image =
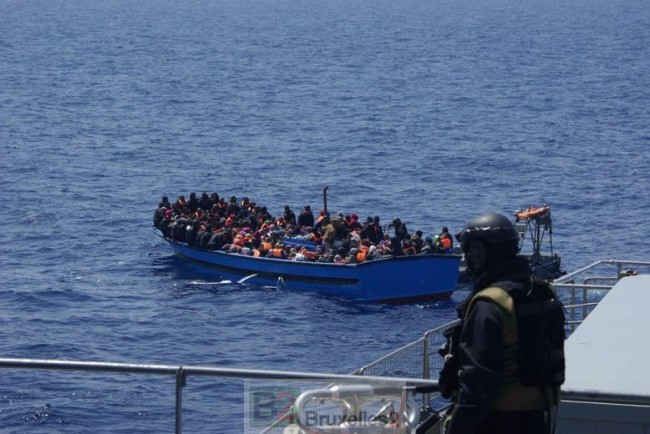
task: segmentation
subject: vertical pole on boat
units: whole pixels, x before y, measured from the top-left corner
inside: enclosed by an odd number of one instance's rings
[[[176,374],[176,392],[175,415],[175,434],[182,434],[182,390],[186,383],[186,377],[183,371],[183,367],[182,366],[177,369]]]
[[[323,189],[323,193],[324,211],[326,215],[327,213],[327,194],[328,186],[325,186]]]

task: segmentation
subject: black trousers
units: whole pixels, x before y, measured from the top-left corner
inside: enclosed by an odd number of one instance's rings
[[[481,425],[476,434],[547,434],[551,433],[550,411],[546,410],[526,411],[517,412],[499,411],[494,410],[489,413],[487,418]]]

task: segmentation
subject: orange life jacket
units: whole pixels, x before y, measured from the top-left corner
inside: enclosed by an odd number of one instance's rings
[[[450,237],[446,236],[442,236],[440,239],[440,243],[442,248],[444,249],[448,249],[452,247],[452,241]]]
[[[282,248],[277,248],[277,247],[272,250],[272,256],[275,258],[284,258],[284,249]]]

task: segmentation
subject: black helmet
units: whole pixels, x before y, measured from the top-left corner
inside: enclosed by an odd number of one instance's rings
[[[472,240],[480,240],[493,245],[511,242],[519,243],[519,234],[514,225],[507,217],[497,213],[488,213],[471,219],[461,231],[456,235],[456,239],[462,244],[464,251]]]

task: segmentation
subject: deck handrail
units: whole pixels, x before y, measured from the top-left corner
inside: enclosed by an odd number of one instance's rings
[[[437,389],[439,383],[435,380],[338,374],[271,370],[228,368],[197,366],[141,364],[63,360],[16,358],[0,358],[0,368],[34,369],[53,370],[102,372],[162,375],[176,376],[176,404],[175,433],[182,434],[182,389],[185,385],[185,379],[189,376],[204,376],[226,378],[326,381],[335,381],[339,383],[355,383],[412,386],[426,386],[429,391]],[[624,393],[602,393],[591,391],[561,390],[561,401],[608,403],[626,405],[648,405],[649,395],[636,395]]]
[[[233,378],[267,380],[294,380],[323,381],[343,383],[396,385],[405,386],[420,386],[437,387],[437,381],[422,379],[386,377],[290,371],[215,367],[175,365],[144,364],[44,359],[16,358],[0,358],[0,368],[8,368],[77,371],[125,373],[174,376],[176,380],[175,433],[182,434],[182,389],[186,384],[187,376],[204,376],[224,378]]]
[[[363,367],[351,374],[338,374],[252,369],[227,368],[198,366],[117,363],[107,362],[36,359],[22,358],[0,358],[0,368],[82,371],[164,375],[176,377],[175,433],[182,433],[182,391],[188,376],[208,376],[212,377],[269,380],[298,380],[352,383],[412,386],[427,386],[427,393],[437,390],[438,381],[429,379],[431,375],[430,357],[436,348],[431,348],[435,338],[442,337],[442,331],[459,320],[455,320],[427,332],[420,338]],[[650,262],[640,261],[601,260],[570,274],[561,277],[553,282],[556,287],[571,290],[583,289],[582,304],[571,300],[564,307],[573,313],[567,318],[567,324],[573,328],[588,315],[587,309],[595,307],[598,302],[589,302],[586,298],[586,289],[607,290],[612,286],[586,283],[602,279],[596,278],[587,278],[581,283],[573,283],[570,279],[601,264],[617,265],[619,278],[624,265],[650,267]],[[402,353],[418,345],[422,348],[420,374],[422,378],[369,375],[363,375],[374,367],[398,357]],[[566,401],[593,402],[620,404],[647,405],[650,393],[646,396],[610,393],[604,394],[591,391],[578,391],[562,391],[561,398]],[[578,308],[582,308],[583,313],[580,319],[575,317]]]

